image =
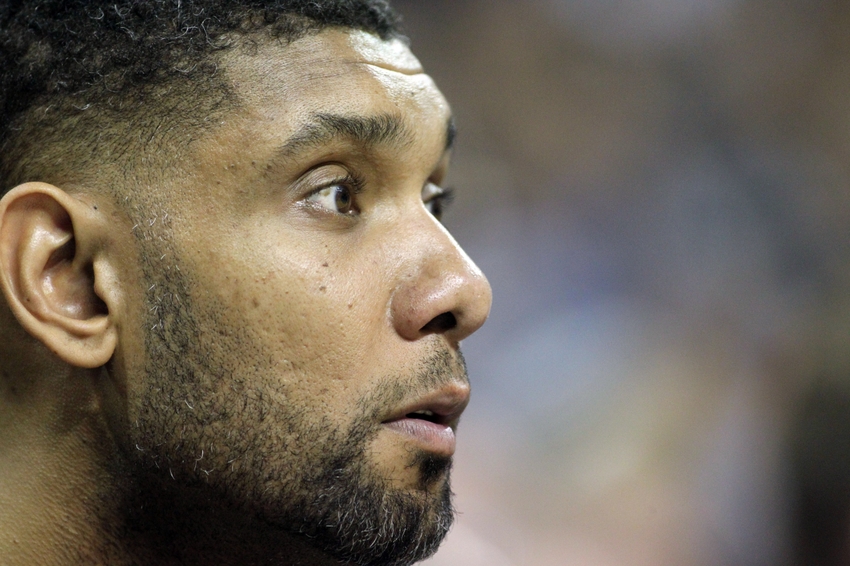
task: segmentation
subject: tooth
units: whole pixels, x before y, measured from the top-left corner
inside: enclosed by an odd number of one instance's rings
[[[421,414],[427,416],[433,416],[434,414],[432,411],[428,410],[417,410],[419,411],[415,411],[414,414]]]

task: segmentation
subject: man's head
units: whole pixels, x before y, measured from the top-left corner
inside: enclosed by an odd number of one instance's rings
[[[359,564],[405,564],[433,553],[452,521],[448,476],[457,420],[468,400],[468,384],[458,342],[484,323],[491,297],[486,279],[439,224],[446,170],[454,133],[449,107],[396,30],[396,17],[383,2],[154,1],[146,2],[14,2],[0,10],[3,80],[0,176],[0,279],[5,297],[0,329],[0,508],[28,512],[29,494],[52,489],[53,508],[66,509],[92,532],[78,559],[135,557],[141,561],[290,560],[297,564],[339,559]],[[27,452],[45,458],[34,471],[13,455]]]

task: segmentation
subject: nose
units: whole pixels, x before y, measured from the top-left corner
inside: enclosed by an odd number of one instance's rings
[[[400,280],[392,296],[390,310],[393,325],[397,333],[405,339],[414,341],[430,334],[441,334],[455,344],[479,329],[488,316],[492,300],[492,292],[486,277],[439,222],[429,215],[403,243],[405,259],[402,263]]]

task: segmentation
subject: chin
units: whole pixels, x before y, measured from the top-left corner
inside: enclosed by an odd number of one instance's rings
[[[362,460],[357,464],[334,469],[318,480],[324,485],[299,507],[300,517],[288,516],[282,522],[312,546],[343,562],[360,565],[390,566],[414,564],[435,553],[453,523],[455,515],[450,486],[451,459],[417,451],[402,469],[413,474],[401,485],[394,479],[388,479]]]

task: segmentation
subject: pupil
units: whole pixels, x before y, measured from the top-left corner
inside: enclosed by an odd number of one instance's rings
[[[343,209],[348,207],[350,203],[350,194],[346,189],[339,187],[336,192],[336,204],[339,209]]]

